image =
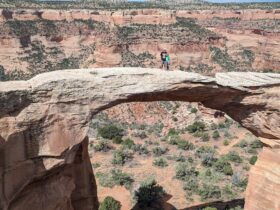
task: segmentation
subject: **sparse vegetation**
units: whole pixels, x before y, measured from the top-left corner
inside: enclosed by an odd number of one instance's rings
[[[255,165],[256,162],[258,158],[256,157],[258,156],[252,156],[249,161],[251,165]]]
[[[134,181],[130,174],[125,173],[118,169],[113,169],[109,172],[111,173],[97,173],[96,175],[102,187],[109,187],[111,188],[115,186],[115,185],[124,186],[128,189],[129,189]]]
[[[167,159],[161,158],[157,158],[153,161],[153,165],[156,166],[163,168],[168,166],[168,164],[166,160]]]
[[[167,152],[167,148],[165,147],[159,146],[157,146],[153,148],[152,151],[154,156],[157,157],[158,157],[166,153]]]
[[[134,198],[140,207],[147,207],[152,205],[152,204],[160,202],[160,201],[163,197],[165,193],[162,187],[158,185],[154,178],[149,177],[148,179],[142,182],[140,186],[134,193]]]
[[[108,196],[107,196],[100,205],[99,208],[99,210],[120,210],[121,208],[121,203],[113,198],[114,197]]]
[[[94,151],[99,152],[107,152],[112,149],[108,141],[104,140],[101,140],[93,146]]]
[[[111,124],[107,125],[105,125],[101,127],[98,128],[98,134],[102,137],[106,139],[108,139],[112,140],[113,138],[122,137],[123,135],[123,129],[120,128],[115,125]]]
[[[133,155],[132,154],[129,150],[121,149],[117,149],[119,150],[114,151],[113,156],[112,164],[117,165],[121,165],[125,164],[128,160],[132,159]]]

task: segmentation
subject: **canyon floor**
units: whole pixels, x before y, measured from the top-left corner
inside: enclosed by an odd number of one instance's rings
[[[258,139],[245,129],[241,127],[227,116],[219,116],[215,118],[215,112],[195,103],[169,102],[154,102],[150,103],[132,103],[116,106],[97,115],[93,120],[90,132],[90,141],[89,150],[92,157],[92,165],[97,176],[98,190],[98,195],[101,200],[110,195],[121,202],[123,210],[132,209],[135,204],[133,193],[134,188],[149,177],[154,177],[158,183],[162,186],[168,195],[168,199],[159,209],[169,210],[174,209],[184,209],[193,206],[210,203],[214,201],[227,201],[244,198],[244,192],[249,171],[254,159],[258,154],[262,146]],[[103,139],[98,130],[109,125],[116,126],[124,131],[123,141],[116,144],[113,140]],[[133,181],[129,186],[114,184],[114,180],[108,178],[116,168],[129,175]],[[233,171],[226,175],[222,170],[218,171],[214,159],[227,159],[230,163]],[[190,180],[178,176],[179,165],[193,167],[199,175],[189,174]],[[206,125],[201,134],[188,132],[188,127],[196,122],[202,122]],[[112,162],[117,151],[123,151],[126,157],[124,161],[116,164]],[[207,191],[205,184],[216,188],[205,197],[202,193],[203,190]],[[159,166],[155,165],[155,161],[161,159],[165,164]],[[184,142],[192,143],[194,148],[189,148]],[[185,187],[192,182],[196,183],[195,187]],[[206,164],[207,155],[211,156]],[[203,155],[198,154],[203,150]]]

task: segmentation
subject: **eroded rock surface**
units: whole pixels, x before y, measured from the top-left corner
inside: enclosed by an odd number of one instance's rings
[[[258,136],[266,138],[266,144],[273,145],[273,149],[265,149],[264,154],[269,150],[269,165],[262,167],[265,162],[267,155],[261,155],[257,164],[252,171],[247,192],[246,208],[252,210],[257,206],[259,210],[279,209],[279,199],[274,199],[280,196],[279,187],[279,176],[272,175],[279,172],[280,164],[276,157],[280,142],[280,74],[244,73],[238,73],[217,74],[215,78],[178,71],[169,72],[152,69],[130,68],[112,68],[110,69],[96,69],[68,70],[45,73],[37,76],[28,81],[0,82],[0,153],[1,157],[0,168],[1,175],[0,202],[0,209],[44,209],[48,210],[57,209],[78,209],[85,210],[98,208],[98,201],[96,193],[96,185],[87,150],[87,140],[88,125],[92,116],[100,111],[121,103],[136,101],[150,101],[169,100],[199,102],[210,108],[224,111],[234,119]],[[255,191],[255,182],[259,189],[268,189],[266,185],[275,186],[275,191],[263,193]],[[265,202],[261,202],[262,198],[265,198]],[[257,198],[259,204],[255,204]]]

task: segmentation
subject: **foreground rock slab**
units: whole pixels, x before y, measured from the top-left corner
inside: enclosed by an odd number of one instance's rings
[[[87,135],[89,122],[94,114],[121,103],[136,101],[142,102],[159,100],[200,102],[207,107],[223,111],[257,136],[263,137],[270,148],[266,148],[256,165],[252,170],[246,195],[246,209],[255,210],[257,204],[257,209],[262,210],[272,209],[279,210],[280,185],[280,162],[276,159],[280,145],[280,74],[244,73],[220,73],[214,78],[192,73],[177,71],[170,72],[152,69],[130,68],[111,68],[109,69],[87,69],[58,71],[41,74],[28,81],[13,81],[0,83],[0,153],[1,157],[0,166],[0,208],[5,210],[36,209],[53,210],[76,209],[83,210],[98,209],[98,201],[96,191],[96,185],[87,149],[88,139]],[[275,187],[273,192],[260,193],[255,186],[264,191],[268,185]],[[263,167],[268,162],[270,163]]]

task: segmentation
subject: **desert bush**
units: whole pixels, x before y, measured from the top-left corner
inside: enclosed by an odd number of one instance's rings
[[[99,163],[92,163],[91,166],[92,164],[92,168],[98,168],[102,165]]]
[[[247,177],[243,178],[241,174],[242,173],[236,172],[238,173],[234,173],[232,177],[232,184],[235,186],[242,188],[244,191],[245,189],[246,188],[248,183],[248,179]]]
[[[218,131],[216,130],[215,130],[212,135],[213,140],[214,139],[216,139],[220,138],[220,135]]]
[[[210,167],[216,162],[215,154],[210,152],[211,153],[203,153],[201,156],[201,161],[203,166]]]
[[[129,174],[125,173],[124,173],[119,169],[113,169],[112,171],[111,169],[112,178],[114,182],[116,185],[125,186],[127,189],[131,187],[131,186],[134,181]]]
[[[204,131],[198,131],[194,133],[194,136],[199,138],[204,142],[209,141],[210,138],[208,133]]]
[[[133,151],[140,155],[148,155],[150,152],[148,149],[146,145],[138,144],[137,144],[133,147]]]
[[[121,203],[113,198],[114,197],[108,196],[107,196],[100,205],[99,208],[99,210],[120,210],[121,208]]]
[[[238,163],[242,163],[244,161],[242,159],[236,151],[230,151],[226,156],[227,159],[232,162]]]
[[[258,149],[263,148],[263,144],[260,140],[256,139],[257,140],[252,141],[249,146],[250,146],[251,149]]]
[[[213,207],[205,207],[207,208],[203,208],[203,210],[217,210],[217,208]]]
[[[199,190],[198,189],[198,194],[199,194],[202,200],[211,199],[215,198],[216,199],[222,198],[221,197],[221,190],[219,186],[212,185],[210,184],[205,184],[205,182]]]
[[[180,134],[179,131],[175,130],[174,128],[170,128],[167,135],[170,136],[176,136]]]
[[[132,177],[129,174],[125,173],[118,169],[113,169],[109,172],[111,173],[96,173],[96,177],[97,177],[101,186],[106,187],[112,188],[113,187],[116,185],[121,186],[125,186],[126,189],[129,189],[134,181]]]
[[[184,183],[183,189],[187,191],[196,192],[197,192],[199,185],[198,180],[195,178],[190,178],[189,180]]]
[[[242,140],[235,146],[241,147],[239,148],[244,148],[248,146],[248,142],[247,141],[243,139],[244,140]]]
[[[195,108],[191,108],[191,113],[197,113],[199,111]]]
[[[199,131],[204,131],[206,127],[205,123],[200,121],[197,121],[195,122],[191,125],[190,125],[186,128],[189,133],[195,133]]]
[[[178,148],[184,150],[191,150],[195,149],[195,148],[194,144],[188,141],[182,139],[178,139],[176,143]]]
[[[166,147],[161,146],[157,146],[153,148],[152,151],[153,155],[156,157],[158,157],[166,153],[168,150]]]
[[[236,207],[228,209],[230,210],[244,210],[242,207],[238,206]]]
[[[190,177],[194,177],[198,176],[199,172],[195,169],[196,168],[188,165],[189,164],[183,163],[179,163],[176,167],[176,173],[175,177],[180,180],[184,180],[186,181],[190,179]]]
[[[171,158],[177,162],[185,162],[186,160],[186,158],[180,153],[179,155],[175,155]]]
[[[255,165],[256,161],[257,161],[258,157],[254,155],[254,156],[251,157],[249,161],[249,162],[251,165]]]
[[[222,157],[220,158],[215,162],[214,166],[216,170],[225,174],[226,175],[233,175],[233,170],[230,163],[228,162],[226,158]]]
[[[122,146],[124,149],[132,149],[135,145],[134,141],[132,139],[128,138],[127,137],[124,141],[123,139]]]
[[[216,153],[215,149],[212,148],[208,146],[202,146],[200,147],[196,150],[195,155],[199,157],[200,159],[204,154],[211,153],[215,154]]]
[[[110,146],[108,141],[104,140],[100,140],[98,143],[93,146],[94,151],[99,152],[106,152],[112,149]]]
[[[227,139],[225,139],[223,143],[224,146],[228,146],[230,143],[231,142]]]
[[[163,167],[167,167],[168,165],[167,161],[165,160],[167,159],[161,158],[157,158],[153,161],[153,165],[156,166],[163,168]]]
[[[109,124],[98,128],[98,134],[102,137],[106,139],[108,139],[113,140],[111,139],[118,137],[122,137],[123,135],[123,131],[124,133],[123,129],[120,128],[115,125],[111,124]]]
[[[144,139],[148,137],[145,131],[140,131],[142,132],[137,132],[133,135],[136,137],[139,137],[140,139]]]
[[[121,144],[123,141],[121,136],[118,136],[113,138],[113,143],[116,144]]]
[[[120,150],[116,150],[113,154],[113,157],[112,164],[117,165],[122,165],[126,163],[124,162],[126,162],[132,158],[132,155],[130,151],[122,149],[118,149]]]
[[[165,193],[162,187],[158,185],[156,181],[152,178],[151,177],[141,183],[139,188],[134,192],[134,197],[135,201],[139,204],[140,207],[145,207],[150,206],[154,203],[156,203],[160,201],[163,197]]]
[[[187,160],[188,160],[189,163],[193,163],[194,161],[194,159],[193,158],[189,156]]]

